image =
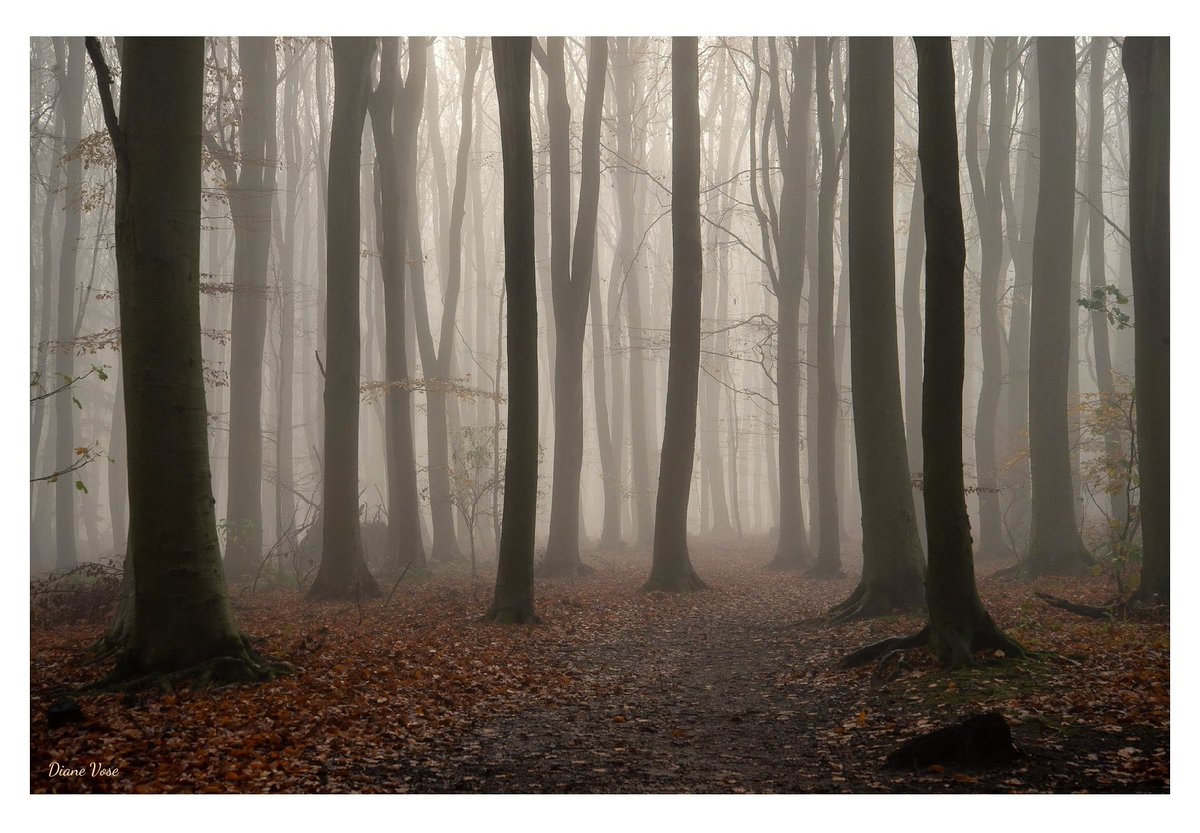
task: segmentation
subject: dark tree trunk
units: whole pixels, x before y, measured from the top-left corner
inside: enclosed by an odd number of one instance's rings
[[[369,91],[369,73],[376,45],[374,38],[334,37],[333,44],[335,94],[329,153],[327,273],[327,351],[325,379],[325,450],[322,513],[322,548],[320,568],[308,595],[314,599],[359,599],[381,594],[368,568],[359,532],[358,475],[360,352],[360,184],[361,144]]]
[[[608,400],[606,363],[605,336],[606,318],[599,284],[598,259],[594,249],[593,258],[593,275],[590,283],[589,300],[592,318],[592,333],[593,397],[597,435],[601,461],[604,509],[601,535],[598,544],[599,549],[612,549],[621,547],[621,508],[619,458],[614,447],[614,433],[611,426]]]
[[[1105,239],[1106,227],[1102,213],[1103,197],[1102,185],[1103,177],[1102,150],[1105,124],[1104,111],[1105,66],[1108,42],[1105,36],[1092,37],[1089,51],[1090,73],[1088,84],[1088,124],[1086,166],[1086,191],[1089,204],[1088,268],[1090,287],[1093,296],[1106,297]],[[1128,510],[1126,490],[1128,478],[1123,469],[1128,465],[1119,432],[1114,424],[1105,434],[1105,454],[1112,474],[1106,484],[1109,497],[1110,524],[1113,531],[1125,526]],[[1103,311],[1095,310],[1090,314],[1096,378],[1100,401],[1106,408],[1121,408],[1116,396],[1109,340],[1108,319]]]
[[[108,489],[110,520],[112,528],[112,543],[114,556],[123,556],[127,549],[127,493],[128,485],[126,427],[123,377],[118,366],[111,429],[111,437],[108,452],[111,462],[108,469]]]
[[[1071,294],[1071,234],[1074,206],[1075,146],[1074,43],[1071,38],[1038,37],[1036,46],[1039,71],[1039,119],[1042,130],[1039,193],[1033,252],[1033,286],[1031,314],[1029,401],[1030,445],[1033,509],[1030,547],[1027,567],[1030,574],[1081,574],[1090,560],[1076,524],[1068,430],[1068,387],[1070,347],[1075,306]]]
[[[501,130],[504,187],[505,287],[508,303],[507,351],[508,355],[508,421],[502,522],[495,593],[487,618],[500,623],[532,623],[538,621],[534,611],[533,561],[536,520],[538,453],[537,419],[538,403],[536,276],[535,264],[533,151],[529,109],[531,39],[527,37],[498,37],[491,39]]]
[[[656,507],[652,572],[643,589],[676,592],[695,591],[706,587],[692,568],[687,545],[687,519],[695,451],[700,343],[703,267],[699,204],[700,148],[697,38],[672,38],[671,72],[672,76],[672,169],[671,212],[673,261],[669,367],[666,407],[666,427],[664,431]]]
[[[413,436],[411,394],[408,385],[408,362],[405,338],[405,307],[404,266],[408,196],[402,178],[402,166],[416,135],[420,89],[417,77],[422,71],[422,61],[410,59],[409,81],[399,85],[399,38],[383,38],[379,84],[368,100],[378,164],[380,187],[379,247],[386,325],[384,337],[384,375],[387,386],[384,402],[385,446],[387,461],[388,513],[388,538],[385,562],[390,570],[403,570],[408,564],[424,570],[426,561],[420,526],[420,509]]]
[[[588,38],[587,86],[582,126],[582,155],[580,195],[574,242],[570,241],[570,163],[569,140],[570,112],[567,100],[562,38],[548,38],[549,121],[551,148],[551,200],[552,252],[551,281],[557,334],[555,367],[555,422],[551,514],[546,554],[539,571],[545,576],[570,575],[591,572],[580,560],[580,480],[583,452],[583,351],[590,287],[593,279],[596,226],[600,184],[600,133],[608,50],[607,37]]]
[[[919,154],[924,190],[926,241],[926,314],[922,436],[924,449],[926,519],[929,548],[926,595],[929,614],[928,637],[931,648],[943,663],[954,666],[972,664],[975,650],[999,649],[1011,656],[1021,655],[1021,649],[995,626],[978,597],[975,584],[971,536],[964,491],[962,448],[957,439],[962,433],[963,378],[965,365],[964,290],[965,248],[959,182],[958,150],[955,117],[953,57],[949,38],[916,38],[919,72]]]
[[[834,262],[833,258],[835,211],[840,168],[840,154],[835,137],[829,73],[833,39],[819,38],[817,44],[817,93],[819,129],[821,145],[821,174],[818,204],[816,299],[816,339],[817,405],[816,436],[809,439],[817,446],[817,467],[815,479],[810,478],[810,488],[820,495],[818,518],[812,518],[818,529],[816,563],[810,574],[822,577],[841,576],[840,526],[836,488],[836,432],[838,395],[834,367]]]
[[[82,119],[85,64],[83,38],[66,38],[68,52],[66,70],[62,77],[59,106],[63,113],[63,145],[67,160],[64,187],[64,220],[59,261],[59,278],[57,290],[55,372],[52,389],[68,383],[74,378],[76,267],[80,233],[83,195],[83,174],[81,154],[77,152],[82,136]],[[73,566],[77,561],[75,521],[76,475],[63,475],[55,483],[55,506],[56,566],[60,569]],[[63,472],[75,462],[75,396],[68,390],[54,397],[55,413],[54,471]]]
[[[201,352],[199,301],[200,175],[204,51],[202,38],[125,38],[123,47],[120,120],[113,109],[109,73],[97,40],[88,41],[117,162],[116,238],[124,391],[129,443],[130,549],[133,614],[125,618],[128,641],[106,685],[157,685],[162,674],[195,678],[198,683],[261,680],[286,669],[258,658],[240,633],[230,607],[222,566],[211,487]]]
[[[858,475],[862,506],[863,574],[858,589],[832,612],[841,618],[879,615],[897,609],[920,607],[923,558],[913,503],[901,400],[895,300],[895,264],[893,241],[894,114],[893,43],[892,38],[851,38],[849,44],[848,85],[849,175],[849,282],[851,377]],[[957,433],[942,436],[956,439]]]
[[[230,387],[228,485],[226,517],[226,571],[235,578],[250,575],[258,568],[263,548],[262,484],[262,412],[263,366],[268,297],[267,273],[275,189],[275,159],[268,157],[268,138],[276,132],[276,79],[275,38],[245,37],[239,39],[239,59],[243,84],[238,165],[241,169],[229,183],[229,197],[234,226],[235,244],[229,378]]]
[[[1138,595],[1145,602],[1170,602],[1170,111],[1170,40],[1164,37],[1130,38],[1125,41],[1121,58],[1129,84],[1130,156],[1130,229],[1133,275],[1135,324],[1136,400],[1138,423],[1138,456],[1141,490],[1140,512],[1143,534],[1143,563]]]

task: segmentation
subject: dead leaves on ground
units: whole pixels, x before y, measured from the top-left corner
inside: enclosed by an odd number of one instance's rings
[[[661,740],[662,768],[694,773],[694,780],[663,789],[793,790],[797,781],[776,781],[739,749],[759,745],[812,770],[811,788],[831,791],[1165,789],[1169,782],[1169,627],[1162,625],[1096,622],[1046,607],[1031,597],[1035,588],[1078,599],[1104,595],[1098,580],[1044,580],[1037,585],[983,578],[980,590],[995,619],[1034,653],[1024,661],[985,659],[977,670],[942,673],[924,651],[906,652],[902,673],[882,681],[871,667],[843,672],[835,664],[847,649],[920,626],[913,616],[829,626],[819,615],[854,589],[852,581],[820,582],[764,570],[765,548],[697,553],[697,568],[713,590],[683,595],[637,592],[648,566],[645,553],[626,553],[585,580],[538,582],[538,627],[501,627],[480,622],[491,588],[458,572],[400,590],[390,605],[372,601],[362,616],[351,606],[307,604],[298,594],[280,591],[235,601],[238,618],[261,652],[298,665],[300,674],[258,686],[81,699],[85,721],[50,730],[46,707],[103,672],[82,662],[82,652],[102,631],[103,621],[35,628],[31,635],[31,791],[144,792],[400,791],[421,786],[413,761],[461,790],[494,789],[471,762],[513,741],[492,727],[519,724],[523,743],[534,750],[539,742],[539,714],[551,707],[577,714],[578,741],[607,744],[587,757],[592,789],[638,789],[627,778],[637,740]],[[973,711],[1000,710],[1014,723],[1017,745],[1033,751],[1020,765],[997,774],[932,769],[895,776],[878,772],[878,763],[898,742]],[[49,776],[52,765],[117,769],[118,776]],[[725,736],[710,739],[700,728],[709,725]]]

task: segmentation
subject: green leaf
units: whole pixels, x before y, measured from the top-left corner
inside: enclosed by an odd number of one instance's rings
[[[73,396],[72,400],[76,407],[82,411],[83,407],[81,403],[77,398]]]
[[[87,494],[88,490],[86,486],[82,480],[75,480],[75,489]]]

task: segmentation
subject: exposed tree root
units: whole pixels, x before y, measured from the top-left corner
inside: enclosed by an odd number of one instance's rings
[[[215,656],[187,668],[158,671],[137,668],[127,650],[118,654],[116,668],[102,680],[83,689],[81,693],[131,692],[156,689],[169,691],[181,688],[204,689],[214,686],[260,683],[296,673],[297,669],[289,663],[262,657],[250,645],[247,637],[241,636],[241,651],[233,655]]]
[[[904,637],[896,637],[885,639],[858,649],[845,656],[840,663],[840,667],[845,668],[859,667],[879,658],[890,654],[894,651],[926,646],[929,640],[929,629],[928,625],[915,634]]]
[[[1051,606],[1088,618],[1111,621],[1118,620],[1159,621],[1165,618],[1166,607],[1162,605],[1144,606],[1136,604],[1136,595],[1122,600],[1116,599],[1105,605],[1098,606],[1072,602],[1063,598],[1040,592],[1035,592],[1035,596]]]
[[[891,615],[899,611],[924,610],[924,600],[923,589],[914,594],[912,598],[898,598],[898,594],[891,590],[882,588],[880,582],[868,582],[864,580],[846,600],[832,607],[826,614],[832,623],[837,624],[855,620],[874,618]]]

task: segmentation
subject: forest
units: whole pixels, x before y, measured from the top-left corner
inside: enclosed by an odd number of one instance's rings
[[[1170,38],[1158,36],[597,36],[29,37],[29,421],[30,793],[1170,793],[1171,465],[1170,422]]]

